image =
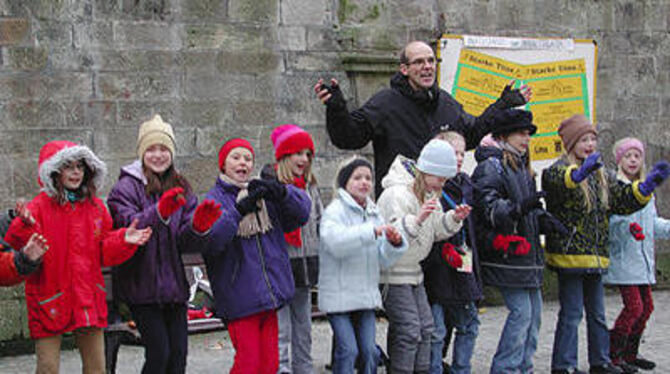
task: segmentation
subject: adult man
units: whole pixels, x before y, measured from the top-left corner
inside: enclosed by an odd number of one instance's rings
[[[326,117],[327,129],[331,140],[336,147],[343,149],[358,149],[364,147],[369,141],[373,142],[375,163],[376,195],[379,196],[382,190],[381,180],[398,153],[415,160],[423,146],[441,130],[451,130],[459,132],[465,137],[467,150],[477,146],[482,137],[491,131],[493,115],[498,111],[525,104],[532,95],[530,88],[524,85],[519,89],[511,89],[511,84],[506,86],[499,99],[488,107],[478,118],[465,112],[460,104],[447,92],[438,88],[436,81],[437,62],[433,50],[425,42],[413,41],[406,45],[401,52],[399,71],[391,78],[390,87],[377,93],[360,108],[351,112],[347,110],[345,101],[336,80],[332,78],[330,87],[323,84],[323,80],[319,80],[314,87],[317,96],[327,107]]]

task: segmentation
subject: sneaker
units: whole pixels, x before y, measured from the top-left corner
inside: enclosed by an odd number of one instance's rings
[[[651,370],[655,368],[657,364],[652,361],[643,358],[639,356],[633,361],[628,363],[634,365],[643,370]]]
[[[624,373],[622,369],[617,366],[610,363],[608,363],[603,365],[597,366],[591,366],[589,370],[589,374],[622,374]]]

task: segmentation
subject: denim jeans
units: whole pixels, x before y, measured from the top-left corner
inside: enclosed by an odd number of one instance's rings
[[[423,283],[416,285],[405,284],[399,285],[389,285],[383,302],[389,322],[387,338],[387,351],[389,356],[392,373],[405,373],[428,372],[430,367],[431,339],[434,328],[433,318]]]
[[[499,289],[504,299],[506,306],[509,311],[492,364],[490,374],[507,373],[533,373],[532,359],[537,347],[538,335],[541,322],[542,300],[540,288],[516,288],[500,287]]]
[[[582,310],[586,311],[588,353],[588,359],[590,366],[600,366],[611,362],[609,356],[609,335],[606,322],[604,304],[604,289],[601,274],[567,274],[559,273],[558,277],[560,309],[555,333],[552,357],[552,369],[569,369],[576,368],[578,363],[578,327],[583,315]]]
[[[311,295],[309,287],[296,287],[293,299],[277,311],[279,330],[279,366],[278,373],[309,374],[314,373],[311,352]],[[290,348],[290,360],[289,357],[289,346]]]
[[[341,313],[336,313],[328,314],[327,317],[331,325],[335,339],[335,345],[332,369],[332,374],[354,374],[357,356],[359,359],[358,373],[365,374],[372,374],[377,372],[377,350],[375,340],[375,314],[373,309]]]
[[[453,344],[451,372],[454,374],[471,373],[471,366],[470,362],[478,333],[479,321],[475,302],[462,305],[451,305],[444,307],[439,304],[433,304],[431,307],[435,325],[435,329],[431,338],[431,361],[430,374],[440,374],[443,372],[442,359],[442,354],[444,342],[447,330],[445,323],[445,316],[455,330],[455,336]]]

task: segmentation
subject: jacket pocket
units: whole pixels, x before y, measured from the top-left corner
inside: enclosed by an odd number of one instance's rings
[[[31,295],[27,297],[27,301],[29,319],[39,324],[47,331],[56,333],[62,331],[67,325],[71,318],[71,307],[69,301],[69,294],[60,291],[46,298],[41,295]]]
[[[107,321],[107,292],[103,284],[96,283],[94,293],[95,291],[95,306],[97,313],[99,321]]]

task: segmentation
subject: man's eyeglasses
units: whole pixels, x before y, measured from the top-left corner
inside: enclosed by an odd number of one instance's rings
[[[431,66],[435,66],[439,61],[440,63],[441,59],[437,59],[433,57],[428,57],[430,58],[420,58],[407,62],[407,65],[416,65],[420,67],[427,66],[425,65]]]

